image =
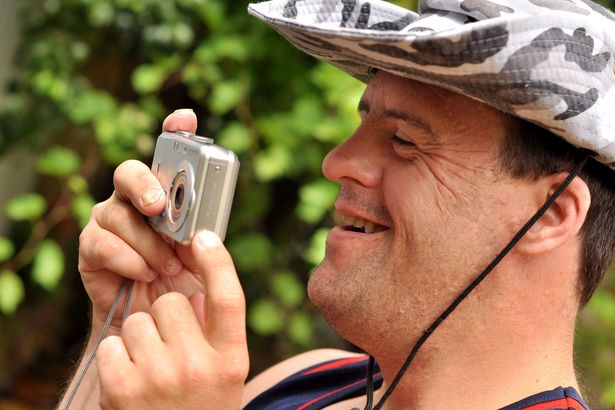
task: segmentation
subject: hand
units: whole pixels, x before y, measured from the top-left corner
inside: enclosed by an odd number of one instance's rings
[[[183,266],[175,253],[174,247],[168,243],[145,222],[144,216],[159,215],[166,203],[165,195],[157,179],[145,164],[133,160],[124,162],[116,170],[114,176],[115,191],[109,199],[95,206],[88,223],[80,237],[79,268],[85,288],[93,304],[92,333],[97,337],[124,278],[134,279],[132,311],[149,311],[154,301],[161,295],[170,291],[178,291],[188,296],[202,291],[201,280]],[[179,110],[167,117],[162,126],[165,131],[196,131],[197,123],[195,114],[190,110]],[[121,306],[112,323],[109,334],[118,334],[121,326]]]
[[[190,247],[178,246],[177,251],[187,268],[202,278],[203,288],[207,290],[207,296],[198,293],[189,299],[178,293],[167,293],[154,302],[150,314],[142,312],[129,315],[122,328],[121,336],[110,336],[101,343],[96,357],[101,390],[100,406],[104,409],[239,409],[249,363],[245,330],[245,299],[230,257],[220,240],[214,233],[204,231],[195,237]]]

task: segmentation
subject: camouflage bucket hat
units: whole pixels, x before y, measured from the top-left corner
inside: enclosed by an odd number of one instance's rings
[[[393,4],[378,0],[273,0],[248,6],[249,12],[271,26],[301,50],[336,66],[364,82],[368,82],[373,69],[382,70],[452,90],[544,127],[573,145],[588,151],[598,160],[615,169],[615,27],[615,14],[596,4],[583,0],[422,0],[419,15]]]

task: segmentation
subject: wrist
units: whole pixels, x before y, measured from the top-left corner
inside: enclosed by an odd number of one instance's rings
[[[90,334],[89,339],[94,342],[98,341],[103,331],[107,317],[106,316],[108,315],[94,311],[92,315]],[[105,336],[117,335],[121,335],[121,319],[117,320],[113,319],[106,332]]]

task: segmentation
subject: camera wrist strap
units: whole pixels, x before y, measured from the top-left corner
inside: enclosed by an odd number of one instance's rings
[[[489,274],[505,256],[527,232],[544,214],[578,174],[586,163],[589,157],[584,156],[555,191],[516,234],[513,237],[509,242],[496,256],[492,261],[454,300],[424,332],[415,344],[400,369],[375,407],[372,408],[374,387],[373,384],[373,375],[374,359],[370,354],[370,360],[368,361],[366,403],[364,410],[380,410],[399,383],[421,347],[438,327],[458,306]]]
[[[128,279],[124,279],[123,283],[114,300],[106,319],[99,337],[93,349],[83,360],[83,365],[75,376],[71,389],[67,394],[64,406],[61,408],[64,410],[68,410],[90,366],[94,359],[100,344],[105,337],[114,316],[123,298],[125,293],[127,293],[126,300],[122,316],[122,324],[125,320],[130,312],[130,306],[132,299],[132,293],[134,284],[134,280]]]

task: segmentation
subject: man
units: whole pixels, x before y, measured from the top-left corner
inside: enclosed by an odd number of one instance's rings
[[[116,313],[96,356],[96,370],[89,371],[73,403],[76,408],[101,406],[105,408],[224,409],[349,409],[355,407],[398,409],[494,409],[585,408],[574,371],[572,348],[576,313],[588,301],[615,250],[613,173],[605,164],[615,162],[613,111],[615,107],[615,17],[594,4],[575,0],[425,1],[420,19],[388,3],[323,0],[275,1],[252,6],[251,10],[302,49],[332,63],[369,83],[358,107],[362,120],[356,132],[328,155],[323,164],[324,176],[341,184],[335,207],[345,221],[330,231],[325,259],[309,280],[309,297],[337,332],[373,356],[378,364],[365,381],[367,357],[333,350],[311,351],[275,366],[244,385],[248,369],[243,294],[228,253],[215,235],[202,231],[188,247],[168,245],[142,218],[161,213],[167,199],[147,165],[130,160],[116,169],[113,196],[96,207],[81,237],[79,269],[93,305],[92,336],[85,353],[92,352],[123,278],[136,279],[131,314],[124,322]],[[165,119],[164,130],[196,131],[196,118],[190,110],[179,110]]]

